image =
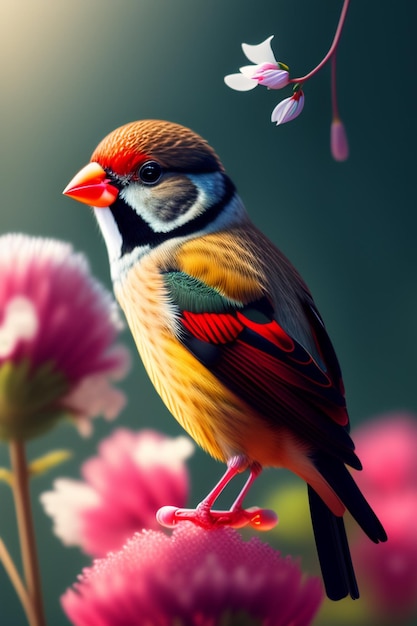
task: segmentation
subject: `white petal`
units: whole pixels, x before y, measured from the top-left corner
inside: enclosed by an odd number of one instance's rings
[[[188,437],[182,436],[174,438],[166,437],[160,438],[155,438],[151,433],[148,437],[144,434],[138,441],[133,457],[138,467],[148,470],[152,467],[157,466],[166,467],[175,471],[179,471],[183,466],[184,461],[192,455],[194,451],[194,444]]]
[[[239,68],[239,70],[245,77],[250,78],[255,74],[260,66],[261,65],[255,65],[251,65],[243,66]]]
[[[274,36],[272,35],[260,44],[256,45],[250,45],[242,42],[242,49],[247,58],[253,63],[258,64],[267,62],[272,63],[277,63],[273,52],[270,43]]]
[[[99,497],[95,491],[88,485],[80,481],[62,478],[54,481],[52,491],[45,492],[41,494],[40,499],[45,511],[53,519],[53,531],[61,540],[66,546],[78,545],[82,545],[82,520],[81,515],[83,510],[97,505],[99,501]]]
[[[124,393],[116,388],[112,387],[108,374],[104,373],[86,377],[79,382],[62,401],[63,406],[76,414],[76,425],[80,421],[81,430],[85,430],[85,425],[81,424],[83,417],[93,418],[98,415],[103,415],[106,419],[111,420],[117,416],[126,404],[126,398]]]
[[[234,74],[228,75],[224,77],[224,81],[227,86],[235,90],[240,91],[248,91],[253,89],[257,86],[258,82],[247,77],[240,73],[238,74]]]
[[[20,340],[29,340],[33,338],[37,332],[39,324],[37,312],[31,301],[27,298],[23,296],[16,296],[9,300],[4,308],[3,322],[0,326],[0,357],[6,357],[11,354]]]

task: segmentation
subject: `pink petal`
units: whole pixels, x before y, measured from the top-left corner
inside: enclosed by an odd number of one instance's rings
[[[264,64],[258,67],[260,68],[253,74],[252,78],[258,81],[260,85],[264,86],[270,89],[280,89],[284,87],[289,84],[289,75],[288,71],[277,68],[277,66],[271,68],[270,64]]]
[[[98,455],[87,460],[81,467],[82,481],[60,479],[54,483],[54,490],[40,496],[47,513],[54,519],[54,531],[68,545],[77,545],[92,556],[105,556],[109,551],[119,549],[133,533],[144,528],[159,528],[156,519],[156,513],[160,507],[168,503],[182,507],[186,505],[189,483],[186,461],[195,449],[190,439],[184,436],[172,438],[150,430],[136,432],[120,428],[100,443]]]

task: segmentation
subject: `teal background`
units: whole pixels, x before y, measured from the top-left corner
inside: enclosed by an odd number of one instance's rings
[[[185,124],[204,136],[218,152],[254,220],[292,260],[312,290],[341,360],[353,427],[374,414],[397,409],[417,410],[416,390],[417,306],[416,271],[417,267],[415,181],[415,84],[416,68],[415,31],[416,5],[412,0],[352,2],[338,56],[339,106],[349,137],[351,156],[345,164],[333,162],[329,152],[330,102],[328,66],[305,86],[306,102],[301,118],[278,129],[269,120],[274,105],[287,94],[259,89],[241,94],[226,88],[222,77],[246,63],[239,43],[258,43],[275,32],[273,45],[277,58],[290,66],[292,76],[303,75],[320,61],[331,43],[342,2],[326,0],[260,0],[253,2],[238,0],[120,0],[22,1],[0,0],[0,162],[1,192],[0,233],[16,231],[68,240],[88,255],[95,275],[110,288],[106,251],[89,209],[62,196],[63,187],[88,159],[97,142],[113,128],[138,118],[161,118]],[[33,483],[33,497],[49,625],[66,624],[57,599],[89,561],[75,549],[64,549],[51,532],[51,525],[38,504],[38,493],[49,488],[55,475],[77,476],[80,463],[95,451],[97,442],[114,427],[97,419],[93,438],[83,441],[71,426],[65,424],[27,447],[31,459],[52,448],[67,447],[74,451],[74,459]],[[149,383],[126,330],[122,340],[133,348],[134,367],[123,385],[130,402],[116,424],[137,428],[152,426],[172,435],[181,433]],[[221,473],[221,467],[198,450],[190,463],[192,475],[192,502],[197,502]],[[0,567],[0,625],[24,625],[24,617],[4,571]],[[0,532],[18,560],[14,515],[8,486],[0,484]],[[255,488],[250,503],[262,504],[263,493],[280,482],[279,472],[268,472]],[[7,447],[0,443],[0,465],[8,466]]]

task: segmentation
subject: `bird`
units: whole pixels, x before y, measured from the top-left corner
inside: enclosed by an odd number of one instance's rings
[[[167,408],[183,428],[212,457],[227,464],[225,474],[195,510],[177,510],[175,519],[185,518],[209,527],[220,523],[236,525],[252,511],[242,507],[243,499],[264,467],[286,468],[306,481],[312,526],[326,594],[333,600],[360,597],[343,518],[346,509],[374,543],[387,541],[385,530],[356,483],[349,468],[362,470],[349,430],[349,420],[340,366],[329,336],[309,290],[297,270],[271,240],[255,226],[215,150],[201,136],[185,126],[173,122],[149,119],[128,123],[109,133],[96,147],[89,162],[73,178],[62,193],[92,207],[107,248],[114,293],[123,310],[146,371]],[[226,485],[239,473],[248,470],[248,480],[228,512],[216,512],[213,505]]]

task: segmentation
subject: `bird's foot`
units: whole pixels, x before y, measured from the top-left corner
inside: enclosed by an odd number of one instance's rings
[[[232,509],[228,511],[216,510],[210,509],[204,501],[195,509],[183,509],[171,506],[165,506],[159,509],[156,515],[158,521],[161,525],[170,528],[174,528],[180,521],[190,521],[197,525],[207,529],[211,529],[222,527],[242,528],[248,526],[261,531],[268,531],[277,525],[278,521],[278,517],[274,511],[257,507],[251,507],[247,509],[240,508]]]
[[[241,505],[250,487],[263,468],[257,463],[252,463],[250,467],[250,475],[238,496],[229,510],[215,510],[211,507],[224,489],[234,477],[248,467],[248,460],[243,456],[238,455],[229,459],[226,472],[217,484],[196,509],[186,509],[169,506],[162,507],[156,514],[157,521],[163,526],[172,528],[182,521],[189,521],[201,527],[208,529],[223,527],[241,528],[248,526],[263,531],[271,530],[278,522],[278,518],[274,511],[257,507],[245,509]]]

